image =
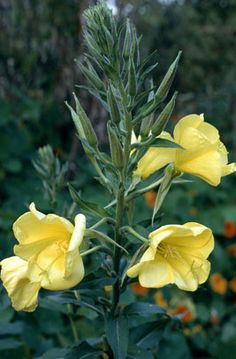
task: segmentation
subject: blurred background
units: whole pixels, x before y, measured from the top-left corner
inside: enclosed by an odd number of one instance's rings
[[[13,222],[31,201],[35,201],[40,209],[46,211],[50,209],[44,196],[41,182],[31,163],[37,158],[38,148],[49,143],[60,160],[69,162],[67,179],[76,183],[76,187],[82,189],[86,197],[104,201],[99,185],[91,178],[92,170],[75,135],[74,127],[64,101],[71,102],[75,85],[86,83],[75,60],[83,57],[82,26],[82,11],[97,1],[81,0],[60,1],[56,0],[0,0],[0,243],[0,259],[11,255],[14,240],[11,228]],[[128,15],[136,26],[139,34],[143,34],[142,45],[143,56],[157,48],[158,69],[154,74],[154,82],[159,82],[180,49],[184,51],[173,88],[179,91],[176,109],[169,125],[170,131],[181,116],[191,113],[204,113],[206,120],[216,126],[220,131],[222,139],[230,153],[230,161],[236,160],[236,0],[150,0],[114,1],[107,2],[121,22]],[[220,187],[215,188],[195,179],[193,183],[174,186],[163,207],[163,223],[183,223],[187,221],[198,221],[212,228],[216,237],[216,248],[212,257],[212,272],[209,282],[192,295],[172,288],[156,291],[146,291],[138,285],[133,285],[128,296],[130,301],[136,296],[144,298],[166,307],[171,314],[180,314],[184,335],[175,332],[160,339],[161,358],[187,358],[236,358],[236,352],[236,208],[236,179],[233,175],[223,179]],[[32,314],[15,314],[10,306],[4,290],[0,286],[0,358],[26,358],[39,357],[48,349],[68,344],[69,328],[65,313],[50,309],[45,305]],[[95,99],[82,90],[76,90],[95,128],[102,145],[106,150],[106,138],[105,129],[106,113]],[[148,193],[137,205],[140,219],[148,219],[156,193]],[[92,318],[87,317],[79,332],[82,337],[85,330],[90,336]],[[60,204],[70,197],[66,188],[61,193]]]

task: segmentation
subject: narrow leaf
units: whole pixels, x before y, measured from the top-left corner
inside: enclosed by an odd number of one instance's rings
[[[69,189],[71,196],[73,200],[80,208],[86,212],[90,213],[103,218],[105,217],[109,217],[110,215],[110,213],[103,208],[99,206],[99,205],[95,203],[82,200],[78,193],[71,184],[68,184]]]
[[[128,324],[127,319],[123,316],[121,316],[116,318],[112,317],[109,317],[106,324],[106,334],[108,342],[113,352],[114,358],[115,359],[126,359],[127,357],[128,343],[128,337],[129,333],[128,328]]]

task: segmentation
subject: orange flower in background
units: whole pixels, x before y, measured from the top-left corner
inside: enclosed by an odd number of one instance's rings
[[[137,295],[143,296],[147,295],[148,291],[149,291],[148,288],[145,288],[141,286],[138,282],[134,282],[136,283],[132,283],[131,286],[133,293],[135,293]]]
[[[148,191],[150,192],[146,192],[144,195],[147,205],[150,208],[154,208],[156,197],[157,193],[153,191]]]
[[[198,211],[196,207],[192,207],[190,211],[190,213],[194,218],[198,213]]]
[[[215,310],[217,309],[212,309],[210,317],[211,323],[216,326],[218,326],[220,322],[220,317],[217,311]]]
[[[230,255],[234,257],[236,257],[236,244],[233,244],[227,247],[226,248],[226,252]]]
[[[157,291],[154,296],[155,303],[160,306],[164,308],[168,307],[168,304],[162,292],[163,291]]]
[[[219,273],[215,273],[211,275],[210,280],[210,284],[213,291],[217,293],[222,295],[225,294],[225,293],[227,289],[227,280],[223,278],[221,274]]]
[[[236,226],[231,220],[227,220],[224,225],[224,236],[227,238],[231,238],[235,236],[236,234]]]
[[[235,277],[229,282],[229,286],[231,290],[235,293],[236,293],[236,277]]]
[[[183,304],[181,305],[180,305],[175,309],[173,313],[176,315],[182,314],[184,315],[180,317],[180,320],[184,322],[188,322],[194,320],[193,315],[191,311],[187,305]]]
[[[178,315],[180,320],[185,323],[190,322],[195,320],[197,315],[195,305],[191,298],[188,298],[190,297],[183,295],[181,295],[176,297],[174,296],[171,301],[169,305],[173,308],[170,311],[170,315]]]

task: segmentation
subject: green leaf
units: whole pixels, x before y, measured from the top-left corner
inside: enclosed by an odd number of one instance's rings
[[[169,148],[178,148],[183,149],[183,147],[176,143],[172,141],[165,139],[160,138],[156,138],[152,143],[151,141],[150,147],[154,147]]]
[[[98,307],[96,307],[92,304],[86,302],[82,300],[77,300],[74,296],[74,298],[70,295],[71,294],[67,292],[57,295],[52,295],[47,297],[47,299],[53,303],[54,302],[62,304],[72,304],[81,307],[85,307],[90,309],[100,314],[103,314]]]
[[[130,342],[135,344],[139,347],[146,349],[148,349],[153,348],[158,346],[158,344],[162,338],[167,324],[169,323],[169,319],[162,319],[154,322],[148,323],[147,323],[131,329],[130,332]]]
[[[136,346],[132,346],[134,347],[130,347],[129,350],[128,354],[127,359],[152,359],[154,358],[151,352],[152,351],[142,349]]]
[[[6,350],[13,349],[17,348],[23,345],[23,343],[15,339],[7,338],[3,339],[0,339],[0,351]]]
[[[54,348],[47,351],[41,356],[36,358],[37,359],[52,359],[61,358],[65,358],[65,356],[69,351],[68,349],[64,348],[65,349],[58,348]]]
[[[101,350],[94,348],[91,346],[86,342],[82,342],[82,343],[68,350],[64,358],[65,359],[92,359],[101,358],[102,352]]]
[[[112,350],[114,355],[114,359],[127,359],[128,341],[128,337],[129,333],[128,328],[128,324],[127,320],[124,316],[120,316],[116,318],[115,318],[111,316],[107,319],[106,328],[106,334],[108,342]]]
[[[23,323],[21,322],[16,321],[13,323],[0,323],[0,335],[5,335],[9,334],[12,335],[17,334],[21,334],[23,329]]]
[[[82,200],[78,193],[71,184],[68,184],[69,190],[72,198],[75,203],[84,211],[102,218],[111,216],[110,215],[110,213],[103,208],[99,206],[99,205],[95,203]]]
[[[123,312],[124,314],[129,316],[132,315],[140,315],[145,317],[148,316],[155,314],[164,314],[165,312],[165,310],[159,306],[154,304],[142,302],[138,302],[136,303],[132,303],[125,307]]]
[[[88,280],[88,281],[85,280],[80,283],[79,288],[84,289],[90,289],[94,288],[94,289],[98,288],[102,288],[103,290],[104,286],[111,285],[112,285],[115,283],[116,279],[117,278],[105,277],[104,278],[100,278],[92,280]]]

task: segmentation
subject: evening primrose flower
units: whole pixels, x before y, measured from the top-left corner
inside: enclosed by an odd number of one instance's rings
[[[37,210],[33,202],[30,206],[30,211],[19,217],[13,226],[14,234],[19,244],[14,246],[14,252],[16,256],[4,259],[0,262],[1,268],[1,278],[10,298],[11,298],[13,307],[17,310],[32,311],[37,307],[38,293],[41,287],[50,290],[61,290],[73,287],[79,283],[84,277],[84,268],[81,256],[79,251],[79,247],[83,239],[86,227],[86,220],[84,215],[80,214],[75,217],[75,226],[65,218],[52,214],[45,215]]]
[[[169,284],[175,284],[181,289],[189,291],[195,291],[199,284],[203,283],[207,280],[210,270],[210,263],[207,259],[214,246],[214,240],[212,232],[209,228],[197,223],[191,222],[182,225],[166,225],[154,231],[149,234],[149,246],[138,263],[128,269],[127,274],[130,277],[139,277],[139,281],[142,286],[148,288],[160,288]]]
[[[138,163],[135,173],[143,178],[146,178],[163,167],[170,163],[174,163],[175,169],[181,172],[188,173],[199,177],[211,185],[216,186],[220,183],[222,177],[230,174],[236,171],[236,163],[228,164],[228,153],[224,145],[220,140],[219,133],[215,127],[204,121],[203,115],[192,114],[185,117],[180,120],[175,127],[173,137],[168,133],[163,131],[159,137],[170,140],[181,146],[183,148],[167,148],[151,147],[141,159]]]

